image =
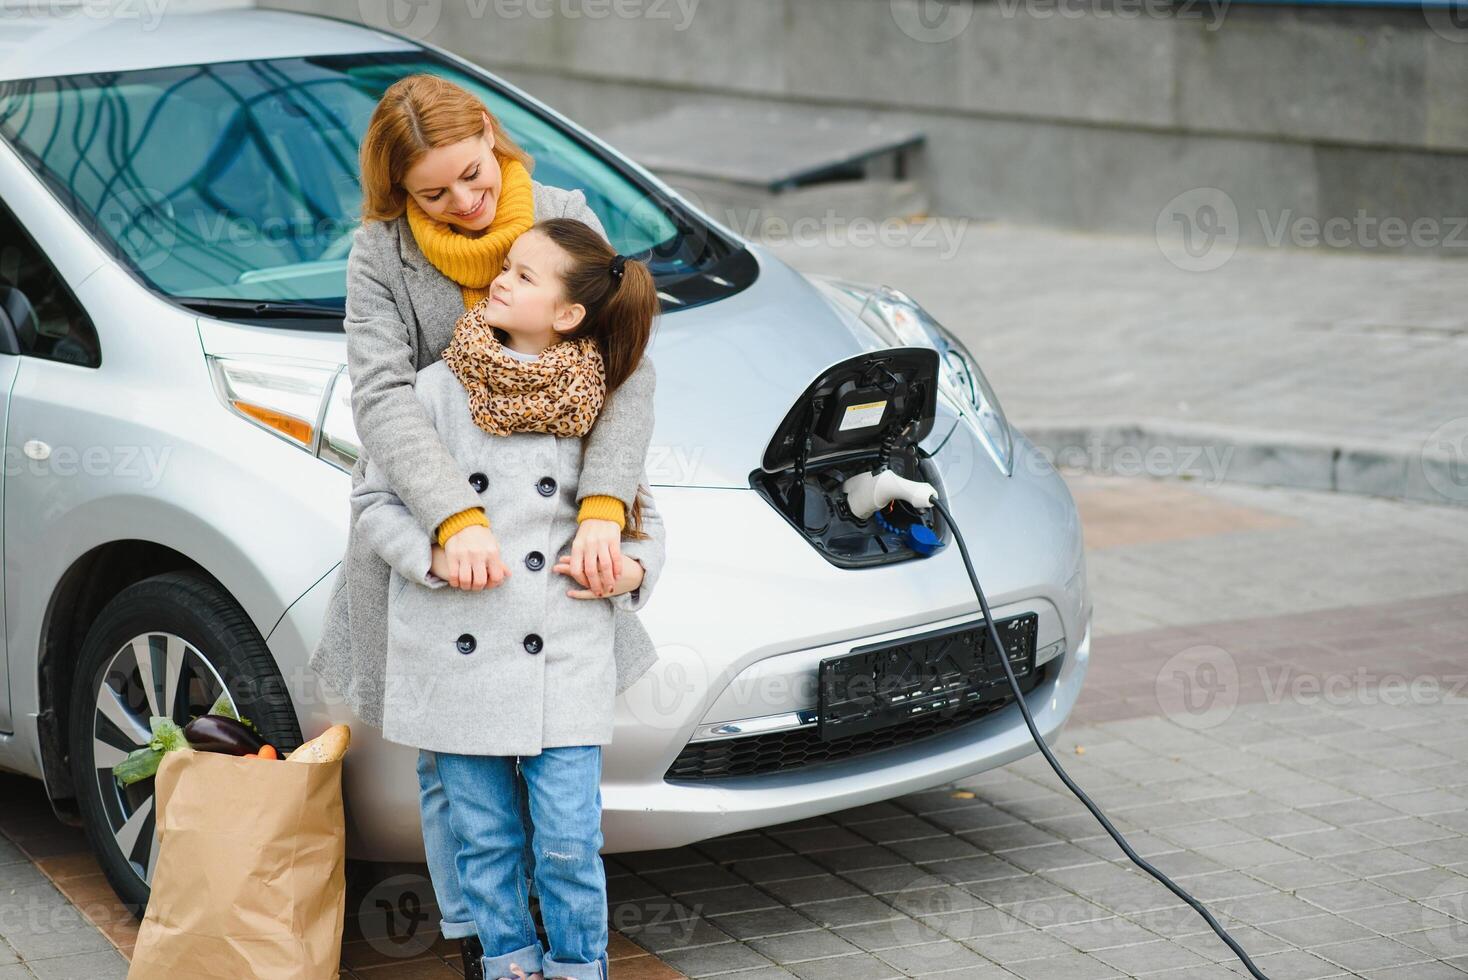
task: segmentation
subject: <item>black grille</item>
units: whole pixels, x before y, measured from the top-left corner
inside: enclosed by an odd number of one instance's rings
[[[936,711],[896,725],[829,740],[821,740],[813,724],[801,729],[693,743],[686,745],[665,773],[666,781],[695,781],[771,773],[844,760],[910,744],[972,724],[1014,701],[1012,694],[998,699],[966,704],[949,712]],[[1061,662],[1059,657],[1018,679],[1022,691],[1029,692]]]

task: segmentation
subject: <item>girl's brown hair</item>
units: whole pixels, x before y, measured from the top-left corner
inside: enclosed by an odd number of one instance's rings
[[[494,155],[517,159],[529,172],[533,171],[534,159],[510,137],[480,98],[458,84],[433,74],[419,73],[403,77],[386,89],[374,110],[359,149],[362,195],[362,220],[391,221],[405,211],[407,193],[401,183],[405,174],[427,150],[484,134],[486,114],[494,137]]]
[[[608,396],[620,386],[639,366],[651,338],[654,317],[661,311],[654,279],[646,263],[626,257],[620,280],[612,275],[612,261],[618,253],[591,226],[575,218],[552,218],[537,222],[529,231],[543,233],[569,256],[562,277],[566,301],[581,304],[587,311],[580,324],[562,339],[589,337],[595,341],[604,361]],[[634,501],[626,535],[635,538],[650,537],[642,530],[641,495]]]

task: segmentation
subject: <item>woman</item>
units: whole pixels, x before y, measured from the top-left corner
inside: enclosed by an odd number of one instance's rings
[[[443,548],[453,588],[482,589],[499,585],[505,570],[480,491],[460,469],[412,391],[416,372],[441,358],[459,317],[485,294],[515,237],[541,218],[569,216],[605,233],[581,191],[549,187],[529,178],[533,162],[472,93],[436,75],[412,75],[391,85],[375,110],[361,146],[363,216],[347,263],[346,325],[354,423],[363,449],[350,477],[357,488],[371,458],[430,538]],[[585,437],[578,495],[578,529],[572,548],[570,574],[599,595],[608,595],[622,572],[621,533],[642,476],[652,428],[653,363],[644,358],[607,397],[595,426]],[[322,637],[310,664],[367,724],[381,727],[386,661],[388,566],[356,532],[354,509],[344,563],[328,605]],[[467,977],[476,977],[480,953],[453,866],[459,841],[438,833],[448,821],[424,821],[425,846],[443,920],[443,936],[461,939]],[[445,806],[432,753],[420,753],[419,777],[425,815]],[[649,652],[637,662],[616,664],[619,691],[646,669],[654,655]]]

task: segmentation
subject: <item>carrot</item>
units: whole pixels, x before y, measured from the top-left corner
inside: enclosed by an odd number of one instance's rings
[[[278,751],[271,745],[266,743],[259,749],[258,757],[264,759],[279,759]]]

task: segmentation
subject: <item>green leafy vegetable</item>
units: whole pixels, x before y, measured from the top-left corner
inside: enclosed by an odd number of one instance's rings
[[[225,717],[239,722],[259,734],[259,730],[252,721],[239,715],[232,703],[227,692],[222,692],[206,714]]]
[[[147,745],[132,752],[112,769],[115,777],[125,786],[155,775],[164,753],[189,747],[181,727],[169,718],[160,716],[151,716],[150,721],[152,737]]]
[[[164,753],[160,750],[144,747],[131,752],[124,760],[113,767],[112,772],[121,785],[126,786],[155,775]]]

